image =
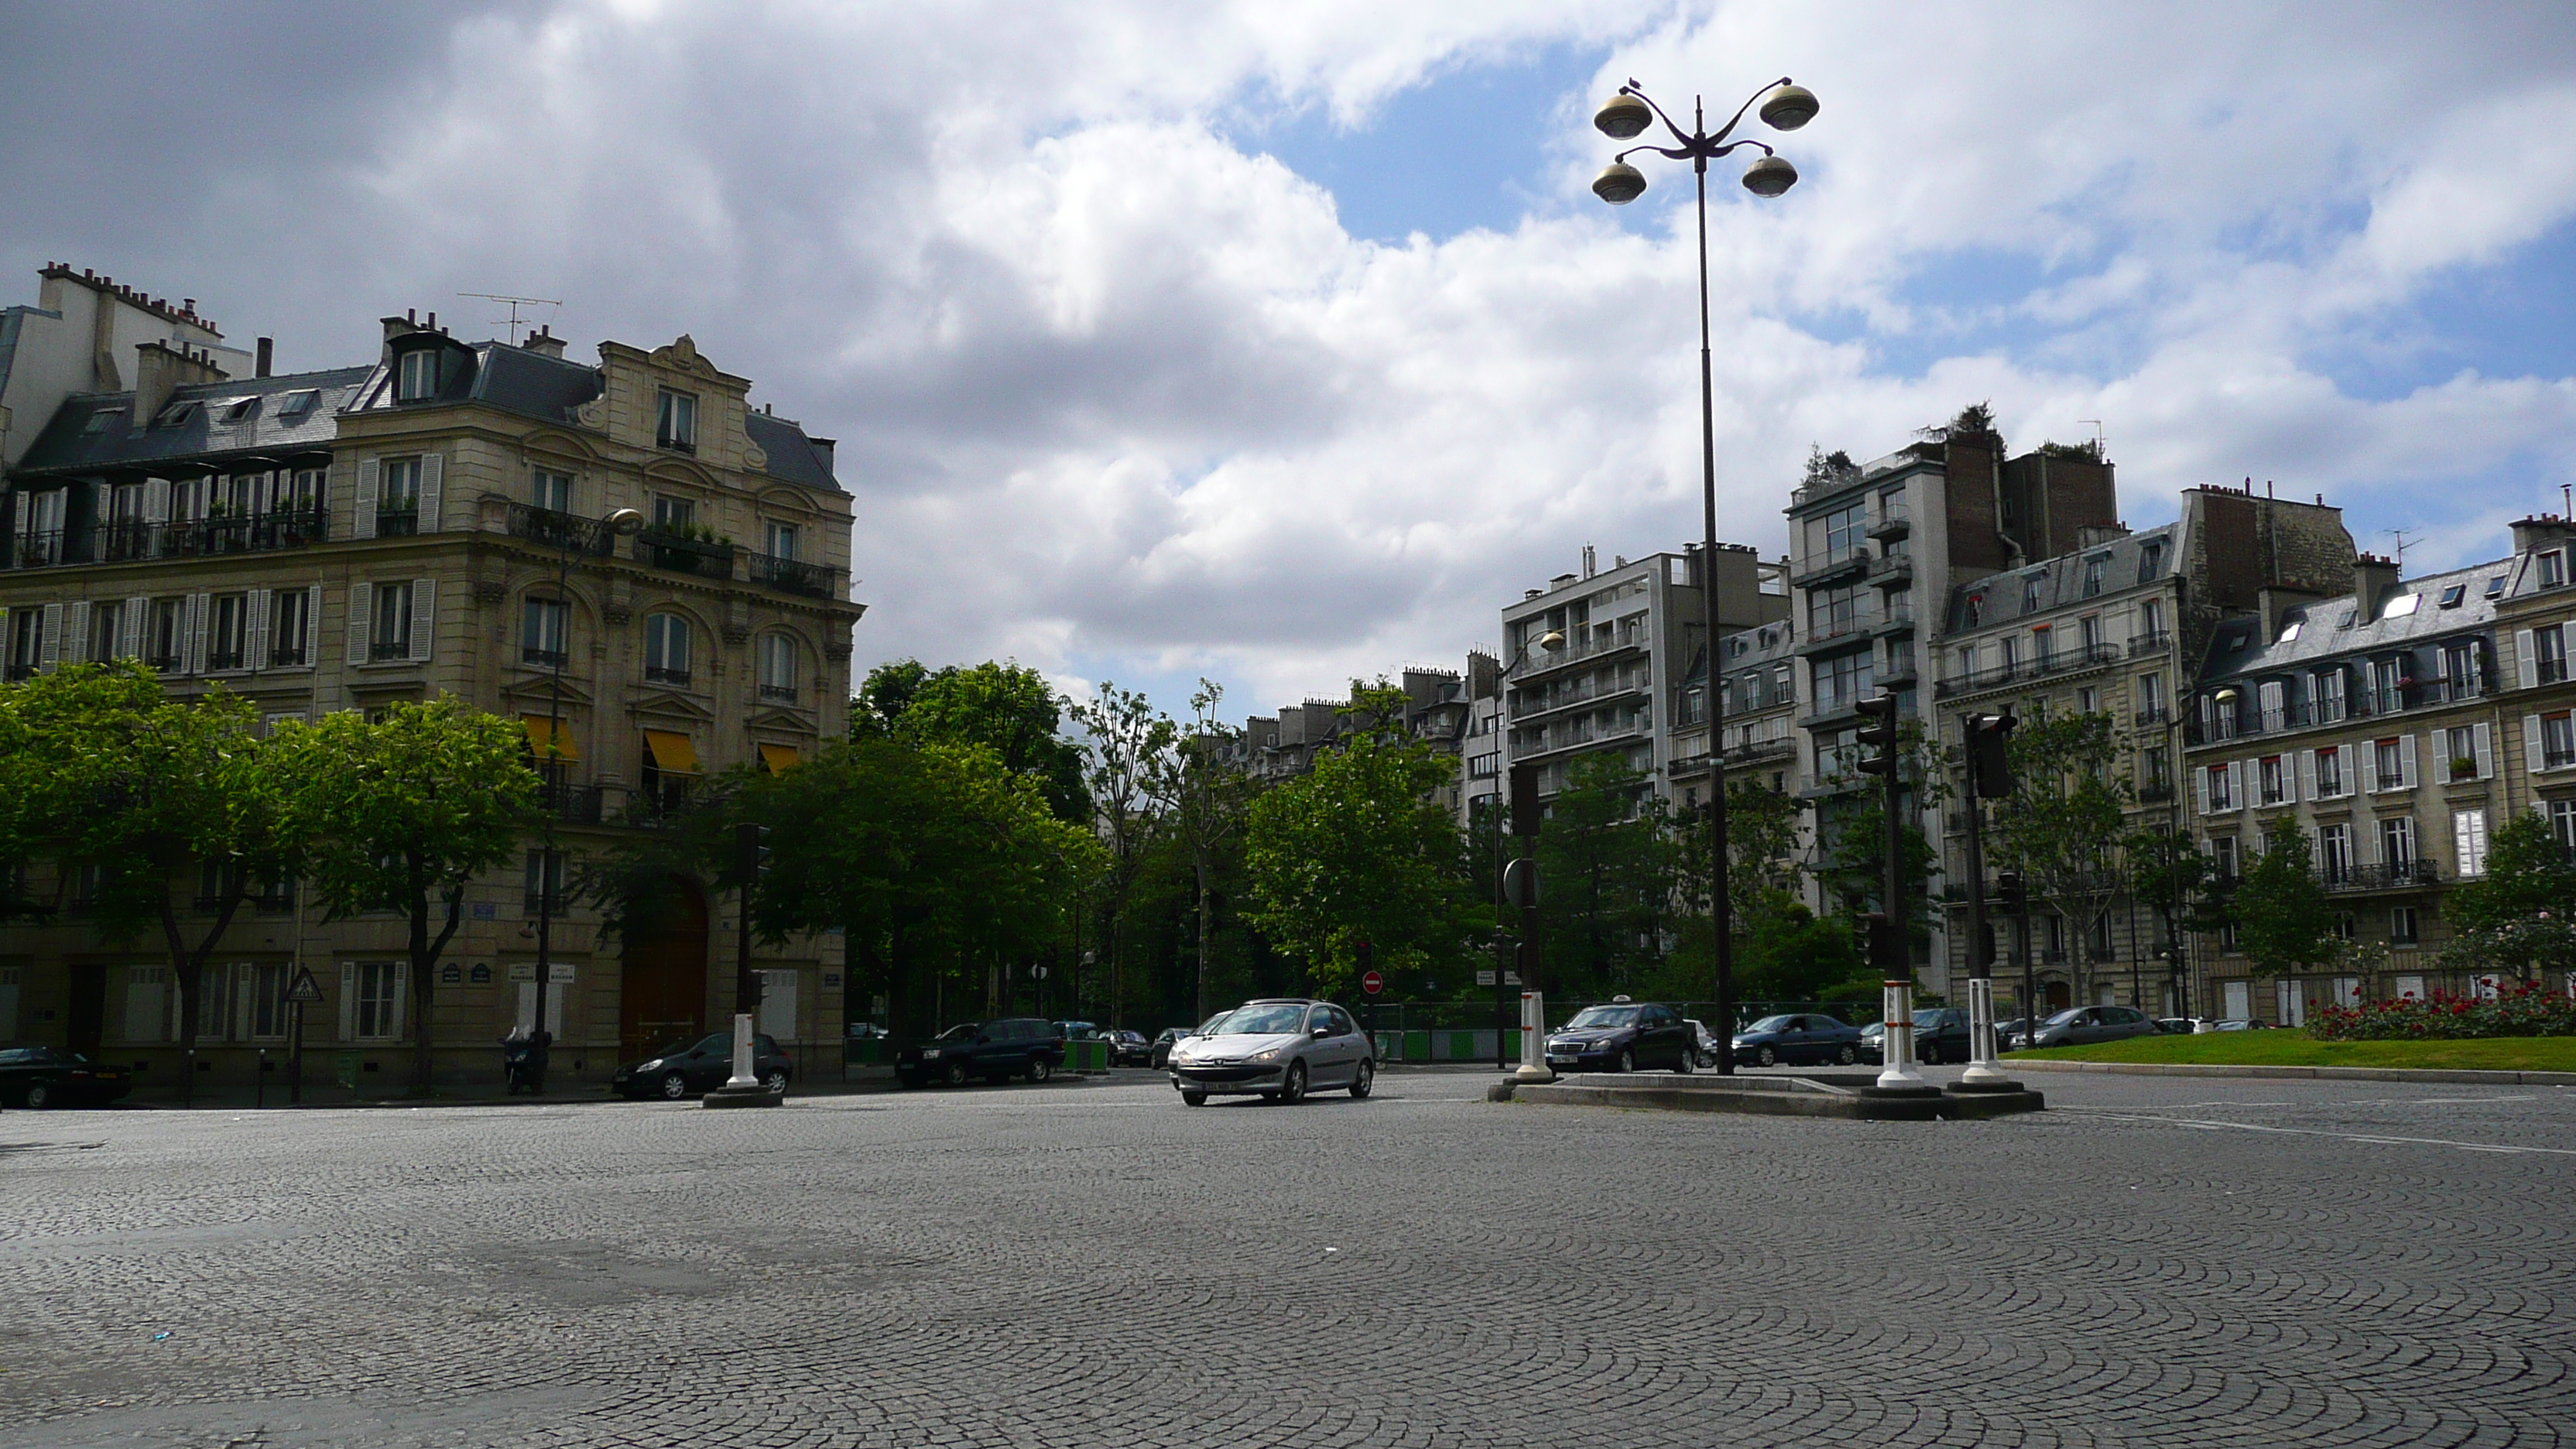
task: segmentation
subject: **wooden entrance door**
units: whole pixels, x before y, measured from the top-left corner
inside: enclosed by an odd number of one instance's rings
[[[705,894],[695,883],[674,876],[669,882],[674,896],[656,929],[626,942],[623,959],[620,1001],[621,1046],[624,1061],[636,1061],[671,1044],[705,1033],[709,919]]]
[[[107,980],[107,968],[102,964],[76,964],[69,966],[69,995],[65,1044],[68,1050],[96,1059],[103,1041]]]

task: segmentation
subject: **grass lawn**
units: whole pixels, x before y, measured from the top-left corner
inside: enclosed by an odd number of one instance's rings
[[[2004,1061],[2060,1059],[2117,1062],[2559,1071],[2576,1072],[2576,1037],[2544,1037],[2416,1042],[2392,1041],[2327,1042],[2314,1040],[2301,1030],[2278,1030],[2153,1036],[2108,1043],[2008,1053]]]

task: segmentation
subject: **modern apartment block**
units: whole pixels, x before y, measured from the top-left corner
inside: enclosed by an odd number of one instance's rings
[[[2576,842],[2576,691],[2567,678],[2568,625],[2576,610],[2567,570],[2576,542],[2566,519],[2540,516],[2514,524],[2515,554],[2492,562],[2404,581],[2387,561],[2363,558],[2347,593],[2230,620],[2219,630],[2186,718],[2189,810],[2222,879],[2239,877],[2268,832],[2290,826],[2309,834],[2325,888],[2343,908],[2340,931],[2354,946],[2347,963],[2317,976],[2257,979],[2230,933],[2221,933],[2207,968],[2217,1013],[2297,1025],[2320,1006],[2376,997],[2480,989],[2482,982],[2439,970],[2432,953],[2446,937],[2441,900],[2451,884],[2484,875],[2490,834],[2517,810],[2543,814],[2566,842]]]
[[[1614,754],[1650,781],[1655,794],[1678,799],[1700,787],[1682,783],[1672,767],[1691,754],[1707,754],[1705,722],[1687,746],[1676,716],[1695,663],[1705,673],[1705,625],[1699,549],[1620,560],[1600,571],[1587,545],[1582,571],[1558,576],[1502,610],[1501,706],[1498,719],[1508,764],[1536,763],[1542,800],[1564,788],[1569,766],[1588,755]],[[1784,564],[1764,561],[1751,547],[1722,544],[1714,563],[1721,635],[1786,620],[1789,606]]]
[[[559,707],[569,767],[548,786],[559,847],[578,856],[653,821],[710,773],[738,765],[785,769],[845,728],[852,626],[863,610],[847,597],[852,501],[833,476],[833,444],[749,401],[751,382],[716,368],[685,336],[651,351],[603,341],[596,365],[571,361],[558,337],[467,344],[426,318],[386,317],[379,355],[344,368],[270,376],[266,343],[253,354],[226,348],[212,323],[62,267],[46,269],[41,307],[7,313],[0,381],[9,469],[0,506],[0,654],[12,679],[82,660],[143,659],[179,698],[219,686],[250,698],[271,723],[446,693],[516,719],[542,744]],[[280,882],[219,946],[198,1030],[200,1071],[246,1081],[255,1051],[281,1037],[280,995],[293,965],[312,967],[330,1000],[308,1024],[308,1045],[364,1074],[407,1070],[402,922],[389,914],[326,924]],[[659,936],[603,947],[587,912],[565,913],[553,934],[555,1070],[600,1081],[616,1063],[722,1018],[733,989],[729,905],[706,881],[676,880],[683,906]],[[78,881],[31,885],[60,908],[48,923],[0,930],[0,1040],[51,1043],[142,1065],[149,1081],[175,1071],[176,993],[158,944],[99,941],[82,919]],[[524,866],[475,884],[434,996],[442,1077],[491,1073],[492,1042],[533,1009],[533,919],[564,873],[531,843]],[[769,986],[763,1029],[821,1052],[839,1041],[843,980],[839,940],[814,937],[756,958]],[[643,531],[621,539],[599,522],[620,507],[644,513]]]

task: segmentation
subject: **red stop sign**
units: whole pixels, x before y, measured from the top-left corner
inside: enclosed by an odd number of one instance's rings
[[[1374,996],[1382,992],[1384,983],[1382,975],[1378,971],[1372,970],[1364,974],[1360,981],[1364,993]]]

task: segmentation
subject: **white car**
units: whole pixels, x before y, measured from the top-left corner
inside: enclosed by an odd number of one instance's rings
[[[1178,1041],[1170,1051],[1168,1071],[1185,1105],[1202,1107],[1210,1095],[1261,1095],[1283,1105],[1299,1102],[1312,1091],[1347,1089],[1354,1098],[1366,1098],[1372,1091],[1375,1071],[1374,1050],[1348,1011],[1328,1002],[1293,998],[1254,1000],[1201,1028],[1201,1033]]]

